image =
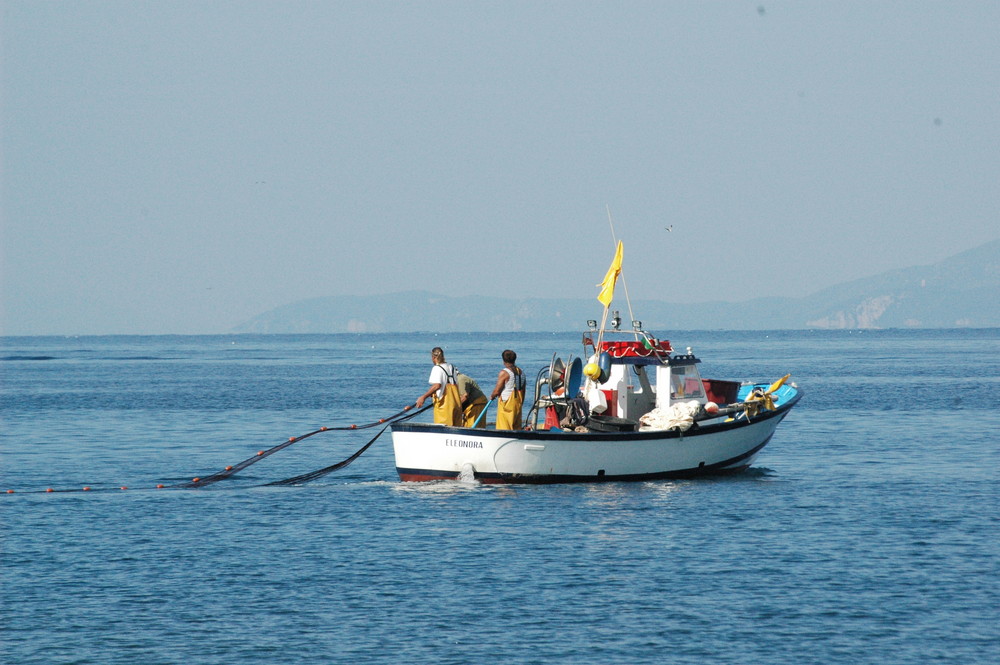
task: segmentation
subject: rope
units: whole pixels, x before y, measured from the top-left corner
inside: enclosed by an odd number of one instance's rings
[[[333,465],[314,471],[289,478],[264,484],[263,486],[278,486],[302,484],[310,482],[347,466],[360,456],[363,453],[384,433],[388,426],[387,424],[383,429],[370,440],[360,449],[346,459]]]
[[[433,405],[428,405],[418,410],[413,413],[396,419],[387,424],[370,440],[361,448],[349,457],[335,464],[307,473],[297,476],[264,484],[263,486],[280,486],[304,484],[322,477],[330,473],[346,467],[363,454],[386,430],[392,422],[402,422],[410,419],[431,407]]]

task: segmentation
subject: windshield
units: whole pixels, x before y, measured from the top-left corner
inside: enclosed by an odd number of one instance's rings
[[[704,388],[698,371],[695,365],[671,366],[671,399],[700,399],[704,398]]]

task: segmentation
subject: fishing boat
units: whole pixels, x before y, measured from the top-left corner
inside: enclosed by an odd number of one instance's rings
[[[610,309],[616,281],[621,273],[622,245],[620,241],[597,300],[605,306],[601,320],[588,320],[581,356],[554,357],[538,373],[523,430],[499,430],[403,421],[390,424],[397,472],[402,481],[460,480],[487,483],[544,483],[638,481],[734,473],[748,469],[774,434],[777,427],[803,395],[787,374],[774,382],[752,383],[702,378],[697,366],[701,362],[690,347],[677,353],[669,341],[655,338],[638,319],[623,329],[619,312]]]

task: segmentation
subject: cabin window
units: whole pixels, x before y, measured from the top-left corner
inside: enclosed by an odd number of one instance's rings
[[[671,366],[671,399],[685,400],[698,399],[704,398],[704,389],[700,375],[695,365]]]

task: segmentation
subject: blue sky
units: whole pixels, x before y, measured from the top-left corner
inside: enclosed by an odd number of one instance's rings
[[[614,250],[607,210],[625,247],[623,271],[631,297],[687,302],[775,295],[802,296],[832,284],[907,266],[932,263],[1000,236],[1000,2],[101,2],[7,2],[2,3],[2,199],[2,334],[220,333],[272,307],[307,298],[424,289],[452,295],[594,297]]]

